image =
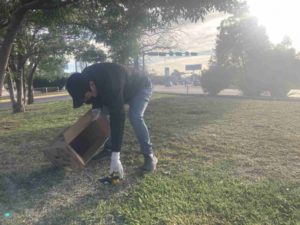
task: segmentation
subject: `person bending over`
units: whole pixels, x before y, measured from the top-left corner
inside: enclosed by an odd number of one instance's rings
[[[144,157],[144,163],[142,167],[144,170],[152,172],[156,170],[157,158],[154,153],[150,139],[148,130],[143,117],[152,93],[152,84],[148,77],[136,75],[129,75],[124,67],[115,63],[97,63],[87,67],[80,73],[75,73],[71,74],[66,83],[66,88],[73,100],[73,108],[78,108],[84,104],[92,104],[92,107],[94,115],[99,115],[100,108],[107,108],[110,119],[111,134],[110,139],[111,158],[110,167],[110,174],[117,174],[122,180],[124,177],[123,167],[120,158],[120,154],[123,137],[125,116],[124,104],[129,104],[129,109],[128,116],[140,146],[140,149]],[[103,151],[109,151],[105,147]]]

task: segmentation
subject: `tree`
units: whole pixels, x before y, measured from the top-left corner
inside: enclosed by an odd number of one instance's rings
[[[31,20],[25,20],[26,25],[19,32],[16,38],[16,43],[13,47],[13,50],[10,56],[9,73],[10,78],[7,80],[11,82],[9,86],[13,108],[13,112],[23,112],[25,109],[27,92],[28,94],[28,104],[33,103],[33,89],[32,87],[34,74],[40,62],[42,62],[46,59],[57,58],[64,59],[64,55],[69,49],[65,42],[65,40],[60,30],[50,30]],[[16,95],[17,99],[15,101],[14,86],[16,87]]]
[[[220,91],[227,88],[231,83],[233,73],[232,69],[231,69],[216,65],[211,65],[209,69],[208,70],[204,70],[201,77],[201,85],[204,91],[205,92],[212,96],[214,96],[218,95]]]
[[[215,10],[224,11],[229,11],[233,9],[238,5],[236,0],[226,0],[222,1],[214,0],[198,0],[174,1],[171,3],[167,0],[155,0],[151,1],[145,0],[117,1],[100,1],[53,0],[20,0],[18,1],[9,1],[1,2],[1,9],[4,9],[5,19],[1,18],[1,28],[4,29],[3,35],[3,39],[0,52],[0,90],[2,90],[4,75],[11,49],[17,33],[19,31],[26,16],[30,12],[42,13],[68,5],[72,5],[71,10],[73,14],[72,18],[73,24],[78,22],[77,27],[88,29],[94,33],[97,41],[103,42],[110,47],[112,57],[116,62],[126,63],[129,57],[138,54],[138,45],[137,40],[140,36],[142,30],[146,28],[150,29],[155,24],[167,24],[173,22],[178,22],[179,17],[187,20],[196,21],[205,17],[207,13]],[[54,22],[63,24],[59,19]],[[49,20],[53,19],[49,16]]]
[[[271,49],[271,45],[270,43],[264,27],[259,25],[256,18],[248,15],[246,9],[243,9],[231,17],[221,22],[219,29],[219,33],[217,37],[215,53],[213,60],[216,65],[236,71],[239,75],[235,77],[236,85],[242,90],[245,95],[259,95],[264,90],[265,86],[263,78],[265,69],[265,59]]]
[[[101,49],[92,44],[87,43],[82,41],[76,41],[70,44],[77,48],[76,49],[74,48],[73,54],[75,57],[75,63],[78,61],[84,65],[86,67],[88,63],[95,63],[104,62],[107,58],[107,57],[104,51]]]
[[[78,12],[79,18],[77,24],[90,30],[95,36],[96,42],[102,42],[110,48],[110,56],[114,61],[126,64],[138,55],[141,47],[139,41],[145,32],[153,30],[159,27],[168,26],[173,22],[178,22],[182,18],[186,20],[196,21],[205,17],[207,13],[215,10],[226,11],[232,10],[238,6],[237,1],[233,0],[217,1],[202,1],[198,0],[176,1],[170,2],[166,0],[155,0],[153,1],[143,0],[137,1],[122,1],[121,5],[119,1],[94,2],[82,1]]]
[[[295,49],[291,47],[292,44],[289,38],[285,37],[280,44],[274,46],[270,51],[264,62],[265,68],[264,74],[265,79],[266,87],[270,92],[273,97],[286,97],[291,88],[295,87],[298,88],[299,86],[299,64],[300,60],[296,58],[296,53]]]
[[[241,89],[245,95],[254,96],[258,96],[264,91],[269,91],[273,97],[285,97],[289,91],[298,80],[296,71],[299,64],[295,51],[291,46],[291,40],[286,37],[280,44],[276,45],[271,44],[263,26],[259,25],[256,18],[249,16],[246,11],[242,11],[227,19],[222,21],[216,43],[215,55],[212,61],[216,65],[226,68],[230,68],[237,72],[234,77],[235,85]]]
[[[42,59],[39,65],[32,83],[35,88],[44,87],[55,87],[61,89],[65,86],[65,84],[68,74],[64,73],[64,68],[67,62],[64,56],[62,55],[52,55],[52,56]]]
[[[75,0],[27,0],[19,1],[0,1],[1,14],[2,12],[0,23],[0,30],[5,29],[1,33],[3,38],[0,50],[0,97],[2,94],[2,89],[4,81],[5,76],[5,72],[8,62],[9,56],[11,52],[12,46],[16,36],[21,27],[26,15],[30,11],[37,10],[54,9],[68,5],[75,2]]]

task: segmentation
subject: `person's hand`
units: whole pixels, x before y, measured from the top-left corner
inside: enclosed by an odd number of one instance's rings
[[[94,81],[90,81],[89,83],[91,92],[92,92],[92,96],[95,97],[97,97],[98,92],[97,91],[96,85]]]
[[[98,119],[100,115],[101,111],[100,109],[96,108],[91,110],[92,121],[94,121]]]
[[[123,179],[124,177],[123,167],[120,160],[120,152],[112,152],[111,158],[110,169],[110,175],[114,174],[115,175],[119,176],[120,179]]]

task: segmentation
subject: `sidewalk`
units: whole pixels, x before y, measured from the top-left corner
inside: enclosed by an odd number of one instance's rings
[[[202,86],[187,86],[187,87],[183,85],[175,85],[170,87],[166,87],[163,85],[155,85],[154,88],[154,92],[165,93],[187,94],[193,94],[206,95],[201,87]],[[231,97],[229,96],[239,97],[243,97],[242,93],[240,90],[236,89],[224,89],[217,95],[220,96],[226,96]],[[298,89],[292,89],[288,94],[288,99],[296,99],[300,100],[300,90]],[[271,98],[266,94],[265,94],[261,96],[262,99],[266,99]],[[254,99],[259,98],[258,96]]]
[[[70,95],[65,91],[61,91],[63,92],[50,92],[48,93],[35,96],[34,95],[34,99],[41,99],[46,98],[57,97],[62,96],[66,96]],[[8,97],[6,97],[2,98],[4,97],[0,98],[0,103],[8,103],[10,102],[10,98]]]
[[[198,94],[205,95],[205,94],[201,86],[190,86],[192,85],[187,86],[181,85],[176,85],[169,87],[167,87],[163,85],[154,85],[154,92],[165,93],[187,94]],[[240,91],[236,89],[226,89],[222,91],[221,91],[219,95],[232,96],[240,96],[242,95],[241,91]]]
[[[169,87],[163,86],[165,85],[154,85],[154,92],[161,93],[179,94],[194,95],[206,95],[202,89],[201,86],[192,86],[176,85]],[[67,91],[63,91],[61,92],[51,92],[35,96],[34,99],[38,99],[40,100],[48,98],[63,97],[69,97],[69,95]],[[228,97],[241,97],[242,99],[242,92],[236,89],[225,89],[219,93],[219,96]],[[294,89],[289,92],[288,97],[283,100],[300,100],[300,90],[296,89]],[[8,97],[7,97],[0,99],[0,103],[10,103],[10,98]],[[255,99],[259,98],[264,99],[272,99],[267,96],[262,96],[260,97],[256,97]]]

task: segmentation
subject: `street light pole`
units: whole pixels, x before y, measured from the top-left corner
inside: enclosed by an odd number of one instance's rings
[[[143,51],[142,56],[142,68],[143,74],[145,77],[145,54]]]

